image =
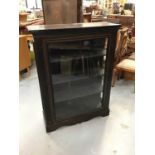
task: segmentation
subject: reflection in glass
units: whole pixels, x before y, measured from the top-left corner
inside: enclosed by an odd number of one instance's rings
[[[55,43],[51,43],[49,46],[50,65],[51,71],[51,75],[53,86],[54,96],[54,100],[56,111],[56,119],[61,120],[72,117],[91,112],[96,110],[101,107],[101,102],[103,95],[102,88],[103,90],[104,70],[106,54],[107,40],[103,38],[101,39],[96,39],[80,41],[75,41]]]

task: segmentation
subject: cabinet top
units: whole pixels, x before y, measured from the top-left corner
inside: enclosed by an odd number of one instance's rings
[[[61,30],[66,29],[79,29],[92,28],[111,27],[120,27],[120,24],[118,24],[107,22],[98,22],[94,23],[80,23],[64,24],[60,24],[44,25],[39,25],[29,26],[27,27],[30,32],[42,31],[49,30],[58,30],[63,29]]]

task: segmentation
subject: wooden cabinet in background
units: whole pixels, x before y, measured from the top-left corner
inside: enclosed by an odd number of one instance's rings
[[[82,21],[82,0],[42,0],[43,11],[45,24],[60,24],[73,23],[77,23]]]

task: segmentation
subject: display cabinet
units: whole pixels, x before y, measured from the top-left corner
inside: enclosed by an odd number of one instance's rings
[[[43,109],[46,127],[47,132],[54,130],[61,126],[65,125],[69,125],[88,120],[96,116],[107,116],[109,113],[109,103],[111,84],[112,72],[113,64],[116,42],[116,37],[117,31],[120,26],[119,24],[116,24],[104,22],[100,22],[96,23],[85,23],[67,24],[63,24],[36,26],[32,26],[27,29],[33,34],[34,40],[34,45],[38,75],[40,86]]]

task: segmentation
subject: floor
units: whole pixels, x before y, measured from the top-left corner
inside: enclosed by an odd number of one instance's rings
[[[20,96],[19,100],[20,104],[19,106],[20,118],[20,147],[19,154],[22,155],[134,155],[134,96],[135,98],[134,89],[134,81],[128,81],[120,80],[116,82],[116,86],[111,89],[110,108],[110,115],[106,117],[97,117],[86,122],[80,123],[75,125],[62,127],[53,132],[47,134],[45,131],[40,94],[38,79],[35,64],[32,65],[31,71],[31,75],[28,77],[24,74],[19,86]]]

